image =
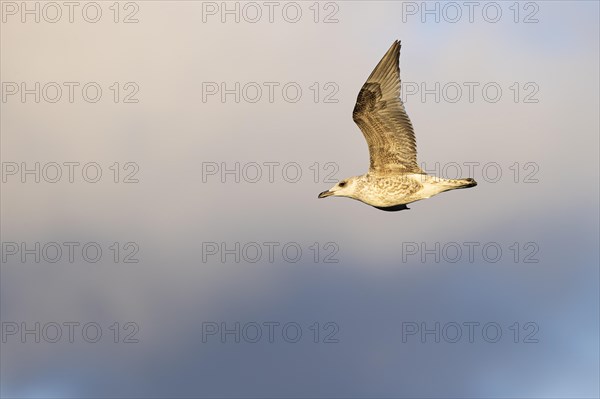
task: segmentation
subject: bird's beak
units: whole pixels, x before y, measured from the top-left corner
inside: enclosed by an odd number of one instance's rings
[[[327,191],[321,192],[318,196],[318,198],[325,198],[333,195],[333,192],[328,190]]]

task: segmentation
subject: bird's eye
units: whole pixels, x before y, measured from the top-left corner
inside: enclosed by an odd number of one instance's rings
[[[340,182],[339,185],[340,187],[344,187],[346,184],[346,182]]]

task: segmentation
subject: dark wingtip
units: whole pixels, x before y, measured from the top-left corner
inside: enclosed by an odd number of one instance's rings
[[[465,185],[465,188],[468,188],[477,186],[477,182],[472,178],[468,178],[466,179],[468,183],[469,184]]]
[[[399,204],[401,205],[397,205],[388,207],[381,207],[373,206],[377,209],[388,212],[395,212],[405,210],[409,210],[412,208],[408,208],[406,204]]]

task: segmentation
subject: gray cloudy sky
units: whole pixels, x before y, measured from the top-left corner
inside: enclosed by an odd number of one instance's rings
[[[50,3],[2,1],[1,48],[1,300],[2,342],[0,394],[4,397],[480,397],[598,397],[599,231],[599,39],[598,2],[478,2],[471,8],[463,3],[367,1],[303,2],[237,2],[163,1]],[[378,61],[396,38],[402,41],[400,63],[406,109],[416,130],[420,163],[432,173],[449,177],[474,177],[480,185],[412,204],[410,211],[389,214],[347,199],[317,200],[316,195],[344,177],[364,173],[369,164],[366,144],[350,116],[357,93]]]

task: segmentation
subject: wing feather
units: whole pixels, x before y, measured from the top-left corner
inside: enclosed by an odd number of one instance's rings
[[[373,71],[359,92],[356,104],[353,113],[353,119],[362,132],[368,144],[370,156],[370,172],[379,173],[424,173],[417,165],[416,139],[411,122],[400,99],[400,80],[399,61],[400,45],[399,41],[395,41]]]

